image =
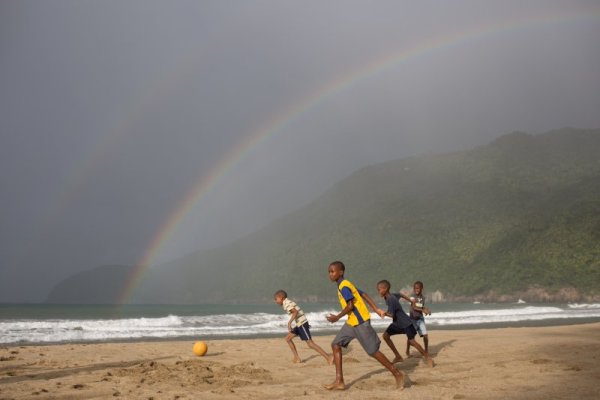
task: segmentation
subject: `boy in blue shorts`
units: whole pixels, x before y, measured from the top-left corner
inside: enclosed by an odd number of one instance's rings
[[[336,378],[334,382],[323,386],[329,390],[345,390],[342,366],[342,347],[346,347],[353,339],[357,339],[367,353],[378,361],[392,373],[396,381],[396,388],[404,389],[404,374],[397,369],[379,349],[380,341],[370,322],[370,313],[367,308],[365,301],[370,305],[373,310],[378,310],[372,299],[365,293],[359,290],[349,281],[344,278],[345,266],[341,261],[335,261],[329,265],[328,270],[330,280],[336,283],[338,291],[338,298],[343,311],[336,315],[331,314],[326,317],[328,321],[334,323],[347,314],[348,319],[332,342],[332,347],[336,372]]]
[[[329,355],[319,346],[312,340],[312,338],[308,321],[303,311],[295,302],[288,298],[287,293],[283,290],[278,290],[274,295],[275,302],[283,307],[283,308],[290,316],[288,323],[288,333],[286,337],[286,341],[290,347],[294,356],[293,361],[295,363],[301,363],[302,361],[297,352],[293,339],[297,336],[299,336],[301,340],[306,342],[307,346],[321,354],[330,366],[333,362],[333,357]],[[295,327],[292,327],[292,321],[295,321]]]
[[[409,344],[416,348],[423,356],[427,364],[433,368],[433,361],[426,350],[423,349],[420,344],[415,341],[415,337],[417,332],[412,320],[404,311],[398,299],[403,295],[390,293],[390,283],[386,280],[381,280],[377,285],[377,290],[380,296],[385,299],[387,306],[387,310],[384,315],[393,319],[393,321],[384,332],[383,337],[385,341],[393,352],[395,357],[392,363],[403,361],[403,360],[390,337],[397,334],[405,334]]]

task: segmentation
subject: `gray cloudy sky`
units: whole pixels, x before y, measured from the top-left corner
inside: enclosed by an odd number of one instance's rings
[[[516,130],[536,133],[563,127],[600,128],[600,4],[596,1],[379,1],[156,1],[2,0],[0,12],[0,302],[42,301],[53,285],[73,273],[106,264],[135,264],[143,257],[157,233],[193,188],[207,181],[211,187],[173,230],[150,260],[155,263],[235,239],[312,200],[337,181],[365,165],[417,154],[465,149],[489,142],[496,136]],[[244,147],[247,141],[258,137],[279,118],[285,123],[254,146]],[[350,78],[395,57],[399,62],[357,80]]]

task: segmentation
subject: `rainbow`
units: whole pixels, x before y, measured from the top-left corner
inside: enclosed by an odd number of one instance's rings
[[[221,48],[233,45],[233,39],[235,35],[231,35],[224,41],[213,41],[206,44],[200,44],[186,56],[176,62],[174,68],[165,73],[162,78],[144,85],[145,89],[139,95],[132,99],[129,107],[123,107],[124,112],[121,118],[117,118],[116,122],[110,130],[88,148],[73,166],[52,195],[47,207],[40,220],[40,231],[47,229],[60,218],[81,192],[81,188],[85,185],[96,170],[110,159],[110,151],[117,147],[121,139],[135,132],[135,124],[140,121],[147,112],[160,105],[160,100],[168,96],[179,85],[183,82],[185,77],[190,76],[195,70],[196,62],[202,59],[211,57],[213,52]],[[237,20],[247,18],[242,14],[237,14],[230,21],[231,26],[243,26]]]
[[[137,97],[132,107],[123,107],[128,111],[123,116],[117,120],[110,130],[94,143],[83,154],[70,170],[70,172],[57,188],[47,209],[41,218],[40,231],[50,228],[60,218],[81,192],[81,188],[101,165],[110,159],[110,151],[118,146],[119,141],[125,136],[134,132],[135,125],[148,110],[158,105],[158,100],[168,94],[178,83],[177,77],[192,72],[191,63],[182,61],[175,73],[171,72],[159,81],[159,85],[150,85]]]
[[[140,260],[135,266],[116,303],[123,304],[129,300],[140,281],[144,272],[151,265],[166,243],[173,235],[185,217],[191,210],[200,205],[205,196],[215,188],[219,181],[245,159],[262,143],[297,119],[344,91],[374,76],[413,60],[427,56],[437,51],[468,43],[484,37],[512,32],[519,29],[543,27],[553,23],[578,21],[588,19],[596,22],[600,17],[600,7],[594,7],[567,13],[544,15],[490,24],[448,35],[436,37],[419,43],[410,48],[397,52],[392,52],[362,66],[345,72],[274,116],[260,128],[239,143],[231,150],[206,174],[196,184],[183,198],[168,216],[155,235]]]

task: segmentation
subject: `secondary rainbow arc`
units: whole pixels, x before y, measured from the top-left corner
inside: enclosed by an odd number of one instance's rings
[[[581,20],[600,21],[600,7],[591,7],[567,13],[544,15],[509,21],[502,21],[447,35],[436,37],[399,52],[394,51],[383,56],[358,68],[347,71],[298,101],[274,116],[258,130],[244,140],[240,142],[230,151],[205,175],[199,181],[183,198],[169,215],[154,236],[139,262],[137,263],[117,300],[119,304],[125,303],[130,299],[144,272],[153,262],[167,241],[171,238],[182,221],[189,212],[200,204],[205,196],[214,189],[220,180],[231,171],[259,145],[284,127],[333,97],[361,82],[386,70],[397,67],[407,62],[447,48],[467,43],[471,41],[492,35],[507,33],[521,29],[543,27],[549,24],[564,22],[570,23]]]

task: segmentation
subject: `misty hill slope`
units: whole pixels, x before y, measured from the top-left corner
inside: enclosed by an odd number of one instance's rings
[[[284,288],[296,298],[335,301],[335,289],[328,280],[326,269],[329,262],[340,258],[348,267],[347,275],[363,288],[371,290],[379,279],[388,279],[397,290],[418,279],[425,282],[427,293],[439,290],[448,298],[515,299],[558,299],[575,302],[583,297],[600,299],[600,130],[563,129],[539,135],[514,133],[503,136],[488,145],[464,152],[407,158],[366,167],[340,182],[311,204],[230,245],[194,253],[146,273],[133,301],[148,303],[187,303],[253,301],[270,301],[274,290]],[[65,281],[62,290],[70,286]]]
[[[363,168],[333,187],[313,203],[230,245],[189,255],[148,274],[135,300],[143,302],[269,301],[275,289],[284,288],[298,297],[332,300],[335,293],[327,277],[326,268],[329,262],[338,259],[346,263],[349,276],[363,287],[371,289],[378,280],[386,278],[398,289],[418,279],[424,281],[429,292],[439,290],[454,298],[480,296],[498,298],[534,287],[543,289],[537,298],[562,290],[576,300],[580,294],[596,296],[600,293],[600,130],[563,129],[535,136],[517,132],[503,136],[490,144],[465,152],[408,158]]]

